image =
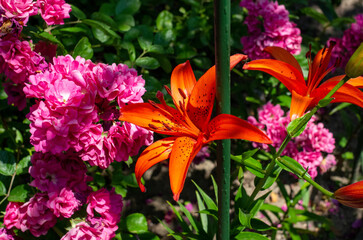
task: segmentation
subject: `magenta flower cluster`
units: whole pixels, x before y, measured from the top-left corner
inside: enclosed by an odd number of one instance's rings
[[[5,91],[8,96],[8,103],[17,106],[19,110],[25,109],[26,103],[26,99],[23,90],[26,81],[28,80],[29,76],[42,71],[48,67],[48,65],[45,61],[44,58],[32,50],[30,45],[28,41],[23,41],[19,40],[17,35],[13,34],[3,36],[0,42],[0,71],[4,74],[7,79],[3,84]]]
[[[65,235],[60,239],[63,240],[90,239],[104,239],[108,240],[113,238],[115,236],[115,232],[118,228],[117,224],[120,220],[121,211],[123,206],[122,200],[121,196],[115,193],[114,188],[110,191],[101,188],[98,192],[93,192],[88,196],[87,201],[87,214],[86,221],[79,223],[75,226]]]
[[[242,0],[240,6],[248,9],[248,14],[243,23],[247,25],[248,35],[241,38],[241,42],[243,46],[243,52],[249,56],[249,58],[253,59],[269,58],[269,55],[263,51],[266,46],[275,46],[283,48],[290,52],[292,54],[300,54],[302,38],[300,35],[300,29],[295,26],[297,25],[289,20],[289,14],[284,5],[279,5],[277,1],[276,2],[268,0]]]
[[[41,16],[48,25],[60,24],[64,24],[63,19],[70,17],[69,13],[72,7],[63,0],[39,0],[35,1],[31,0],[0,0],[0,7],[4,12],[4,16],[9,19],[12,19],[18,22],[22,25],[26,25],[29,19],[29,17],[40,13]]]
[[[23,90],[24,84],[30,76],[38,72],[41,72],[48,67],[44,58],[37,53],[31,50],[31,42],[19,40],[20,34],[23,28],[27,24],[29,17],[35,15],[39,12],[48,25],[59,24],[64,24],[63,19],[70,17],[69,13],[71,9],[70,5],[63,0],[40,0],[36,1],[30,0],[0,0],[0,24],[1,30],[0,35],[1,39],[0,44],[0,72],[4,74],[6,80],[3,84],[4,89],[8,96],[8,104],[16,106],[19,110],[23,110],[26,105],[26,99]]]
[[[53,58],[53,64],[49,64],[49,69],[29,77],[29,83],[25,83],[24,92],[27,97],[39,99],[35,105],[30,108],[30,112],[27,116],[31,122],[30,127],[31,136],[30,141],[37,152],[57,154],[69,150],[78,152],[83,161],[87,161],[93,166],[98,166],[105,169],[114,161],[127,161],[129,156],[137,154],[142,145],[148,145],[153,141],[152,132],[128,123],[121,124],[116,121],[120,113],[117,107],[121,107],[128,103],[142,102],[141,96],[145,93],[144,85],[145,81],[132,69],[123,64],[116,65],[95,64],[80,57],[74,59],[69,55]]]
[[[309,175],[314,179],[318,174],[318,169],[320,169],[320,173],[324,173],[332,167],[336,165],[335,157],[332,153],[335,148],[335,140],[332,133],[324,127],[323,123],[316,123],[317,118],[313,116],[313,117],[307,125],[306,129],[300,135],[289,142],[282,155],[286,155],[298,161],[304,168],[308,170]],[[268,103],[258,110],[258,121],[252,116],[248,117],[249,122],[264,131],[273,142],[272,146],[276,148],[280,147],[287,134],[286,128],[290,121],[289,113],[285,115],[279,104],[275,106],[270,103]],[[260,147],[266,151],[270,150],[267,144],[252,143],[254,147]]]
[[[354,17],[356,23],[352,23],[349,29],[345,30],[343,34],[342,38],[329,38],[328,42],[333,41],[337,42],[336,43],[332,53],[332,58],[336,59],[341,58],[341,61],[340,65],[344,68],[350,58],[355,51],[363,41],[363,14],[359,14]]]

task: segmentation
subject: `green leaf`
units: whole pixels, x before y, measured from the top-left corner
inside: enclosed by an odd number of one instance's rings
[[[289,123],[286,129],[289,135],[293,137],[296,137],[300,135],[305,129],[307,125],[307,123],[299,129],[297,129],[297,128],[301,122],[305,121],[306,118],[309,117],[311,118],[311,114],[307,113],[309,114],[306,114],[302,117],[295,119]]]
[[[346,26],[344,25],[350,24],[355,22],[356,21],[352,18],[342,17],[338,17],[340,18],[336,18],[332,20],[331,25],[336,28],[340,27],[343,28]]]
[[[38,36],[43,39],[45,39],[53,43],[55,43],[59,45],[62,45],[63,46],[61,42],[53,35],[47,32],[43,32],[38,35]]]
[[[19,130],[14,128],[15,134],[15,142],[18,144],[23,143],[23,137],[20,131]]]
[[[262,188],[263,189],[267,189],[275,182],[279,175],[282,170],[283,169],[279,166],[274,166],[274,169],[272,173],[267,179],[265,183]]]
[[[281,95],[277,97],[277,98],[279,102],[278,102],[280,106],[289,107],[290,107],[291,103],[291,97],[286,95]]]
[[[84,12],[74,5],[71,5],[72,10],[71,13],[74,16],[78,19],[84,19],[86,18],[86,14]]]
[[[3,182],[1,180],[0,183],[0,196],[5,196],[6,194],[6,188]]]
[[[192,232],[188,225],[188,223],[186,221],[176,209],[168,200],[167,202],[172,209],[179,223],[180,223],[183,230],[185,232],[191,233]]]
[[[159,61],[161,67],[166,73],[170,73],[172,70],[172,66],[169,60],[166,56],[162,55],[158,55],[154,57],[158,60],[158,63]]]
[[[92,30],[98,40],[103,43],[107,41],[111,37],[120,39],[120,37],[117,33],[112,30],[111,31],[111,26],[99,21],[90,19],[82,19],[81,22],[88,25],[92,27]]]
[[[87,37],[82,37],[84,38],[81,38],[75,47],[73,54],[74,59],[75,58],[78,56],[80,56],[86,59],[91,59],[93,56],[93,49],[89,40]]]
[[[14,173],[16,169],[16,165],[15,158],[13,154],[7,151],[1,150],[0,153],[0,174],[7,176],[12,176]]]
[[[148,69],[155,69],[159,67],[160,65],[158,61],[154,58],[150,57],[144,57],[136,59],[136,62],[135,62],[137,66]]]
[[[251,157],[247,159],[245,159],[243,163],[247,164],[246,165],[246,169],[259,178],[263,178],[264,176],[264,174],[260,171],[263,171],[262,166],[260,162]],[[248,163],[248,167],[247,165]]]
[[[252,218],[250,222],[252,230],[253,229],[259,231],[267,231],[269,230],[276,229],[276,228],[267,224],[259,219],[255,218]]]
[[[62,32],[73,33],[88,33],[88,30],[82,27],[68,27],[66,28],[62,28],[58,30]]]
[[[218,208],[214,201],[197,185],[194,181],[192,181],[194,185],[195,185],[202,197],[207,206],[208,209],[214,210],[218,211]]]
[[[341,103],[338,105],[333,109],[329,112],[329,114],[330,116],[339,111],[353,104],[350,103]]]
[[[267,210],[272,212],[281,213],[283,214],[284,212],[281,208],[274,205],[269,204],[265,203],[260,207],[261,212],[263,210]]]
[[[116,15],[121,14],[130,14],[132,15],[136,13],[139,9],[141,5],[141,2],[138,0],[119,0],[116,6],[116,10],[115,8]]]
[[[126,219],[122,220],[121,224],[127,228],[125,229],[131,233],[138,234],[148,232],[147,220],[145,216],[143,214],[139,213],[134,213],[127,216]]]
[[[165,48],[164,50],[163,46],[159,45],[152,45],[148,47],[147,51],[151,53],[153,53],[164,54],[165,52]]]
[[[140,36],[139,38],[138,36],[138,41],[140,46],[144,51],[148,51],[152,44],[152,39],[147,37],[148,36]]]
[[[126,32],[130,30],[131,28],[131,27],[135,26],[135,21],[133,16],[128,14],[119,14],[121,15],[117,15],[115,18],[117,29],[122,32]]]
[[[268,238],[264,236],[257,233],[251,232],[242,232],[240,233],[236,236],[233,238],[236,240],[269,240]]]
[[[19,162],[16,168],[16,175],[24,174],[28,173],[28,170],[30,165],[31,157],[29,156],[27,156],[25,157],[19,161]]]
[[[172,29],[173,27],[173,14],[170,12],[166,10],[164,10],[158,14],[156,21],[156,26],[158,30],[168,29]]]
[[[203,229],[206,232],[208,232],[208,216],[206,214],[200,213],[200,211],[202,211],[206,209],[204,204],[201,198],[199,193],[196,190],[195,194],[196,192],[197,204],[198,206],[200,218]]]
[[[264,203],[265,199],[268,197],[271,192],[270,190],[269,192],[268,192],[262,196],[257,199],[253,202],[251,210],[249,211],[251,215],[251,217],[254,217],[260,209]]]
[[[303,175],[305,175],[310,178],[310,177],[306,170],[302,167],[300,163],[299,163],[294,159],[287,156],[277,158],[277,161],[275,162],[285,170],[290,172],[293,173],[299,177],[303,177]]]
[[[11,190],[10,195],[8,199],[8,201],[17,202],[24,202],[27,200],[29,193],[30,195],[31,189],[27,184],[17,185],[14,189]]]
[[[100,8],[99,10],[100,12],[109,16],[113,16],[115,15],[115,11],[116,5],[115,3],[103,3]]]
[[[320,24],[324,24],[329,22],[328,18],[323,14],[312,8],[308,7],[306,8],[301,9],[301,12],[313,18],[319,22]]]
[[[239,221],[241,224],[243,226],[251,229],[251,226],[250,221],[252,217],[250,213],[246,213],[241,210],[243,209],[239,209],[239,216],[238,214]]]
[[[186,208],[185,206],[178,201],[179,202],[177,202],[180,208],[180,209],[184,214],[187,218],[189,220],[190,224],[194,230],[198,232],[199,231],[198,227],[194,218],[191,214]]]
[[[124,41],[121,45],[121,47],[127,50],[128,52],[130,61],[134,62],[136,58],[136,53],[134,45],[130,42]]]

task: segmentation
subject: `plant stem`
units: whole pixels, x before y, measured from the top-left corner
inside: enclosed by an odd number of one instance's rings
[[[216,94],[217,102],[217,109],[219,113],[223,113],[230,114],[230,38],[231,0],[214,0],[214,16],[215,14],[214,23],[215,33],[214,37],[215,41],[216,83],[217,90]],[[218,223],[217,240],[226,240],[230,239],[230,174],[230,150],[231,144],[230,140],[218,141],[217,162],[218,205]]]

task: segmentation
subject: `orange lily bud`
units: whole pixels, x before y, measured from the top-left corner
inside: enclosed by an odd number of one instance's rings
[[[343,187],[339,189],[335,192],[333,197],[337,200],[344,205],[354,208],[363,208],[363,181],[359,181],[359,182]]]
[[[346,75],[350,77],[351,78],[355,78],[360,76],[363,75],[363,44],[362,42],[356,51],[355,51],[349,60],[346,66],[345,71]]]

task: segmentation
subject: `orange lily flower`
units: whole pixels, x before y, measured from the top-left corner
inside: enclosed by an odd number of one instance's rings
[[[265,143],[272,143],[270,139],[260,130],[247,122],[232,115],[226,114],[220,114],[210,121],[216,90],[215,67],[210,68],[197,82],[189,62],[187,62],[180,64],[173,70],[171,78],[171,90],[166,85],[165,88],[172,98],[176,109],[167,105],[161,92],[157,92],[157,97],[160,101],[160,104],[150,101],[147,103],[137,103],[124,106],[121,110],[120,120],[129,122],[155,132],[172,136],[155,142],[144,150],[137,161],[135,168],[135,175],[141,191],[145,192],[145,188],[141,182],[142,175],[152,166],[164,160],[169,159],[169,173],[170,183],[174,199],[177,201],[183,188],[188,169],[195,156],[203,146],[212,141],[224,139],[241,139]],[[248,57],[239,53],[230,57],[231,69],[239,62]]]
[[[337,200],[344,205],[354,208],[363,208],[363,181],[360,181],[344,187],[343,187],[339,189],[335,192],[333,197]]]
[[[278,47],[268,47],[264,49],[276,59],[263,59],[255,60],[245,64],[243,69],[252,70],[259,70],[267,73],[277,78],[281,83],[285,85],[292,94],[292,98],[290,110],[290,117],[292,120],[302,116],[306,111],[310,110],[316,106],[320,100],[324,98],[345,75],[336,76],[320,84],[324,77],[336,67],[338,60],[333,66],[329,67],[331,53],[335,43],[331,42],[328,48],[324,48],[319,51],[311,63],[311,50],[306,54],[309,65],[309,73],[305,82],[301,67],[295,58],[285,49]],[[363,77],[360,77],[351,79],[341,87],[338,90],[332,97],[334,99],[330,102],[348,102],[363,107],[363,93],[358,89],[363,87]]]

